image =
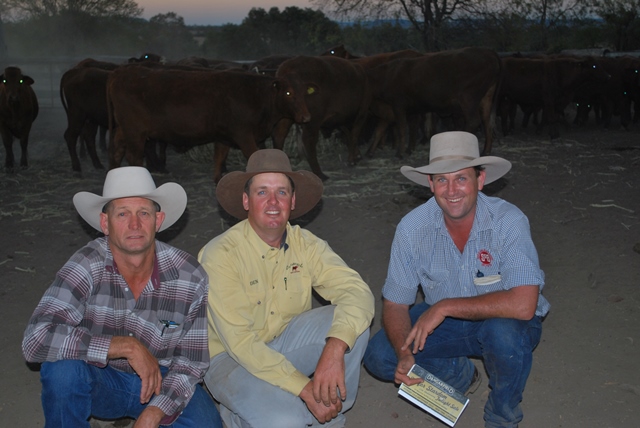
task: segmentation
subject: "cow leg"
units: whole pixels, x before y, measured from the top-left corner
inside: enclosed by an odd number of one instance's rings
[[[82,121],[78,122],[79,119],[74,119],[68,111],[68,126],[64,133],[64,138],[67,144],[68,149],[72,164],[72,170],[79,172],[81,171],[81,166],[79,158],[76,150],[78,139],[83,129],[82,125],[79,126],[78,123],[84,123],[84,118]]]
[[[20,168],[24,169],[28,168],[28,142],[30,129],[30,125],[22,134],[20,138],[21,153]]]
[[[277,149],[283,150],[286,139],[294,122],[289,119],[281,119],[275,126],[272,131],[271,135],[273,143],[273,147]]]
[[[386,136],[386,133],[389,128],[389,123],[387,120],[379,119],[375,129],[372,141],[368,150],[367,151],[367,156],[371,158],[373,157],[382,138]]]
[[[120,166],[125,154],[125,136],[123,135],[122,128],[118,127],[112,132],[110,132],[110,141],[108,149],[109,155],[109,169],[111,170]],[[144,140],[140,141],[127,138],[129,145],[139,145],[144,147]],[[134,164],[136,166],[142,166],[142,161],[143,155],[138,163]]]
[[[316,148],[319,136],[319,128],[316,127],[312,128],[303,125],[302,138],[306,157],[312,171],[323,181],[327,180],[329,177],[322,172],[317,158],[317,152]]]
[[[96,150],[95,139],[98,128],[98,125],[90,121],[86,121],[82,129],[82,139],[86,147],[88,153],[92,161],[92,163],[95,169],[104,169],[104,168],[100,161]],[[80,169],[76,170],[79,171]]]
[[[102,152],[105,152],[107,149],[106,136],[108,129],[108,128],[103,126],[99,126],[99,147]]]
[[[227,144],[216,142],[214,145],[214,181],[216,184],[221,180],[223,174],[223,170],[226,170],[226,160],[230,151],[231,147]]]
[[[6,156],[5,157],[5,167],[8,172],[12,172],[14,165],[13,142],[13,137],[7,130],[2,130],[2,138],[5,149]]]

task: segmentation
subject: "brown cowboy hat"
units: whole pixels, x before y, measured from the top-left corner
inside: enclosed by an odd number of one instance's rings
[[[248,160],[246,172],[234,171],[227,174],[217,183],[216,194],[217,200],[226,212],[239,219],[245,219],[248,215],[243,206],[242,195],[246,182],[254,176],[263,173],[283,173],[293,180],[295,187],[296,202],[295,209],[290,214],[291,220],[307,213],[318,203],[322,196],[323,186],[321,179],[311,172],[303,170],[293,172],[288,156],[280,149],[262,149],[253,153]]]

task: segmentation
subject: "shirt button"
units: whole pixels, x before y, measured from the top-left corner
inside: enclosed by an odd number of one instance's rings
[[[127,334],[131,337],[133,337],[133,333],[131,333]]]
[[[271,314],[274,315],[274,311],[271,311]]]
[[[261,303],[261,301],[258,301],[257,304],[260,305]]]
[[[129,288],[127,287],[125,287],[125,291],[129,291]]]

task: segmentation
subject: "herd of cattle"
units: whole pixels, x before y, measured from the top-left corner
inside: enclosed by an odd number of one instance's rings
[[[79,138],[85,143],[95,168],[103,168],[95,147],[96,135],[101,129],[101,142],[109,129],[109,169],[119,167],[124,157],[130,165],[145,165],[152,170],[165,170],[167,144],[182,150],[214,141],[214,180],[218,182],[225,170],[225,159],[231,147],[238,147],[247,158],[271,136],[274,147],[282,149],[290,128],[295,124],[300,128],[303,147],[312,171],[325,180],[316,155],[318,138],[339,129],[349,151],[348,163],[355,164],[361,157],[359,149],[361,140],[369,140],[368,154],[372,156],[390,129],[394,130],[398,157],[413,149],[420,131],[435,118],[447,126],[472,132],[484,130],[484,155],[490,154],[496,114],[500,117],[503,136],[513,131],[516,107],[523,111],[523,126],[531,116],[539,127],[546,126],[551,138],[558,137],[566,106],[573,102],[578,106],[575,121],[583,124],[592,108],[602,126],[609,126],[612,116],[618,115],[622,126],[629,127],[633,120],[632,109],[640,104],[640,59],[631,56],[605,57],[554,55],[529,56],[515,55],[502,56],[490,49],[469,48],[424,54],[411,49],[356,58],[340,46],[317,56],[270,56],[250,64],[190,57],[170,64],[163,63],[158,56],[145,55],[124,65],[87,59],[65,72],[60,81],[60,96],[68,117],[68,126],[64,134],[75,172],[81,169],[76,149]],[[7,67],[0,80],[0,130],[6,150],[5,167],[10,171],[13,167],[12,139],[19,138],[22,150],[21,167],[27,167],[26,154],[29,130],[38,113],[38,103],[31,86],[34,81],[15,67]]]

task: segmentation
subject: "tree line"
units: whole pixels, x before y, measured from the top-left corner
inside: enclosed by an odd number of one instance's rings
[[[51,56],[118,56],[152,52],[174,60],[190,56],[236,60],[254,60],[268,55],[285,54],[317,55],[333,46],[344,44],[353,54],[364,55],[406,49],[434,51],[470,46],[489,47],[501,52],[539,52],[552,53],[567,49],[599,48],[614,51],[640,50],[640,0],[455,0],[310,0],[317,9],[293,7],[264,9],[254,7],[240,24],[229,24],[218,26],[187,26],[182,17],[172,12],[157,15],[147,20],[141,18],[142,10],[134,0],[0,0],[0,56],[8,57]]]

